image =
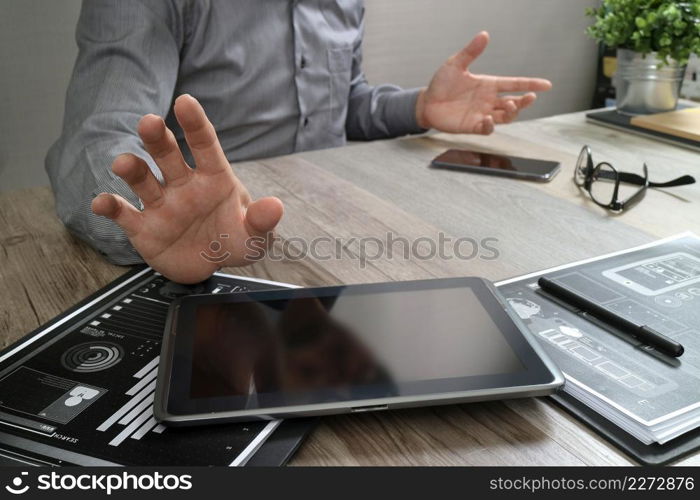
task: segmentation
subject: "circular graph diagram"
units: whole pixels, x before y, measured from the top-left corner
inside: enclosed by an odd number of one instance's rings
[[[119,363],[123,357],[124,353],[123,349],[119,345],[109,342],[89,342],[74,346],[68,350],[62,355],[61,362],[64,367],[75,372],[95,372],[107,369],[112,367]]]

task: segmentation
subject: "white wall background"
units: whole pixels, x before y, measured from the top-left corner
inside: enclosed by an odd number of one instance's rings
[[[61,125],[65,93],[77,50],[74,40],[74,28],[77,21],[80,5],[79,0],[0,0],[0,191],[38,185],[49,184],[43,166],[44,157],[50,145],[58,137]]]
[[[594,85],[595,63],[595,44],[586,38],[583,31],[587,23],[583,10],[596,0],[366,0],[367,26],[364,48],[366,73],[371,82],[391,82],[408,87],[425,85],[434,71],[445,58],[465,44],[481,29],[488,29],[492,36],[492,44],[473,70],[498,74],[536,75],[551,78],[555,87],[522,117],[529,118],[584,109],[589,105]],[[74,27],[80,10],[80,0],[0,0],[0,191],[47,184],[42,162],[47,149],[59,134],[63,110],[64,95],[75,57]]]
[[[491,36],[491,42],[485,53],[471,68],[476,72],[506,75],[539,76],[549,78],[554,84],[552,91],[542,95],[535,106],[522,115],[522,119],[532,118],[585,109],[590,107],[594,89],[597,52],[596,44],[585,35],[584,30],[591,20],[585,16],[585,8],[597,4],[597,0],[366,0],[367,29],[364,47],[365,58],[364,69],[371,82],[390,82],[409,87],[426,85],[435,70],[447,57],[461,48],[479,31],[488,30]]]

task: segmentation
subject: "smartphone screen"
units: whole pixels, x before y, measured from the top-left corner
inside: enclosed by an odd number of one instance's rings
[[[496,175],[502,175],[544,181],[551,180],[560,168],[559,162],[493,154],[466,150],[451,149],[436,157],[432,162],[433,167],[471,171]]]

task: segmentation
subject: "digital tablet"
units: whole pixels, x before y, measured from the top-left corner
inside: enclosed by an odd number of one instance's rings
[[[488,282],[475,277],[434,280],[186,296],[172,304],[163,342],[154,407],[156,419],[169,424],[182,425],[368,411],[548,394],[564,383],[561,374]]]

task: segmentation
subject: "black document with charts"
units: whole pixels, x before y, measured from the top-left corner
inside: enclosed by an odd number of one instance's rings
[[[287,287],[284,284],[219,274],[198,285],[184,286],[169,281],[149,268],[141,268],[128,273],[65,313],[0,353],[0,451],[1,463],[68,465],[243,465],[248,462],[263,465],[279,465],[288,459],[312,424],[309,420],[258,422],[247,424],[208,426],[183,429],[167,428],[153,418],[153,401],[162,335],[170,302],[178,296],[196,293],[229,293]]]
[[[499,290],[565,375],[566,384],[560,397],[567,408],[579,407],[589,420],[595,420],[617,436],[612,440],[628,442],[620,445],[633,455],[641,455],[630,448],[669,457],[674,446],[681,443],[686,451],[692,448],[687,442],[697,439],[700,425],[700,239],[690,233],[637,248],[497,283]],[[554,298],[538,288],[537,281],[542,274],[639,325],[646,325],[679,342],[685,347],[685,352],[679,359],[668,356]],[[641,461],[655,462],[648,456]]]

